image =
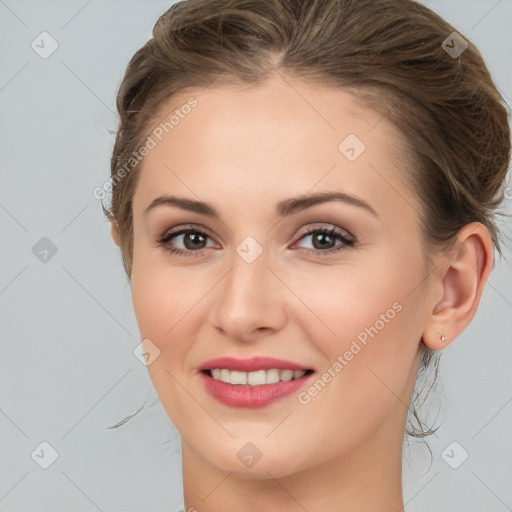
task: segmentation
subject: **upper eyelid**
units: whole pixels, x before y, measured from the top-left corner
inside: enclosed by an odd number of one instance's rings
[[[304,236],[308,236],[312,233],[318,231],[333,231],[335,235],[342,236],[346,235],[347,238],[354,240],[355,238],[349,231],[341,227],[330,224],[330,225],[323,224],[322,226],[313,227],[305,228],[304,230],[300,230],[297,236],[296,241],[300,240]]]
[[[160,238],[161,240],[170,238],[191,232],[196,232],[203,233],[210,238],[212,239],[216,238],[210,234],[207,229],[200,227],[193,226],[189,225],[185,225],[177,228],[173,228],[165,231]]]

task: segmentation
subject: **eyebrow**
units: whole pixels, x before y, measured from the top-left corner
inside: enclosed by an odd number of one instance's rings
[[[276,208],[276,214],[280,217],[291,215],[318,204],[333,201],[340,201],[346,204],[364,209],[374,216],[378,218],[378,215],[374,208],[364,200],[356,196],[340,192],[322,192],[319,193],[291,198],[279,202]],[[155,208],[162,205],[171,205],[189,211],[220,219],[220,215],[217,209],[211,204],[205,202],[174,196],[164,195],[154,199],[149,205],[144,212],[145,215]]]

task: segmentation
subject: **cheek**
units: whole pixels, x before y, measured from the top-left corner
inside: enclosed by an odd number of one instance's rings
[[[186,357],[194,338],[193,326],[198,324],[192,319],[196,310],[192,307],[201,295],[197,286],[184,283],[177,269],[171,275],[167,269],[161,265],[143,265],[140,259],[134,266],[131,281],[133,305],[141,339],[150,339],[159,349],[159,355],[147,368],[154,387],[168,415],[178,428],[184,429],[194,421],[191,409],[190,398],[179,383],[183,383],[183,371]]]
[[[154,266],[147,269],[143,274],[135,272],[132,278],[132,295],[134,309],[141,336],[152,339],[157,345],[163,345],[164,340],[172,341],[177,333],[183,336],[183,330],[188,324],[189,316],[194,313],[192,308],[201,296],[195,282],[182,283],[183,279],[177,276],[176,272],[172,275],[166,275],[165,269]],[[175,343],[165,342],[166,347],[172,350]],[[164,346],[160,346],[162,351]]]
[[[420,332],[421,294],[412,292],[424,277],[420,259],[410,255],[406,264],[389,251],[369,261],[343,267],[323,268],[288,276],[287,281],[308,309],[295,308],[298,314],[292,321],[302,325],[303,329],[309,329],[310,336],[330,361],[339,354],[350,349],[352,341],[357,340],[362,347],[369,346],[371,340],[382,340],[381,346],[384,351],[391,350],[409,338],[410,331]],[[315,326],[315,332],[310,331]]]
[[[131,283],[132,295],[134,310],[140,330],[141,337],[145,338],[149,338],[155,341],[160,340],[165,332],[172,327],[172,323],[173,317],[168,314],[177,303],[175,294],[170,293],[169,286],[166,284],[164,279],[157,279],[157,276],[152,271],[145,271],[144,274],[138,272],[139,268],[134,266]]]
[[[327,287],[318,276],[296,282],[294,289],[300,297],[307,297],[307,308],[316,314],[314,319],[310,314],[306,319],[299,316],[295,319],[314,341],[325,362],[318,376],[325,384],[319,383],[305,392],[302,403],[309,402],[320,416],[326,411],[334,412],[334,424],[340,425],[348,419],[347,430],[355,417],[364,417],[377,423],[396,402],[398,395],[406,402],[408,386],[415,372],[414,361],[420,344],[423,306],[421,290],[417,286],[423,276],[421,258],[410,257],[406,265],[391,253],[386,259],[385,254],[371,265],[363,265],[359,268],[330,270]],[[344,404],[339,408],[331,408],[332,404]]]
[[[198,301],[198,281],[186,269],[166,264],[164,252],[147,246],[148,244],[142,235],[134,237],[134,246],[131,281],[131,289],[134,311],[142,338],[149,338],[158,345],[164,340],[172,336],[173,332],[179,329],[183,323],[176,323],[186,315],[191,306],[191,301]]]
[[[199,332],[204,326],[211,306],[209,293],[218,281],[218,274],[210,269],[202,273],[192,267],[179,267],[170,265],[151,257],[145,260],[141,258],[134,264],[131,283],[133,305],[141,339],[149,339],[157,346],[160,352],[158,358],[148,368],[157,390],[161,389],[163,379],[165,388],[175,385],[170,381],[169,373],[175,376],[185,374],[189,375],[192,368],[189,358],[191,349],[201,338]],[[156,374],[159,380],[155,381]]]

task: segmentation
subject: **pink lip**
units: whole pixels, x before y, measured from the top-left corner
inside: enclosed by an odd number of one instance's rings
[[[272,368],[294,370],[308,370],[305,366],[292,362],[273,358],[259,357],[243,360],[227,357],[223,357],[207,361],[199,367],[199,376],[207,392],[217,400],[227,406],[243,408],[261,408],[299,391],[310,379],[314,373],[308,373],[301,378],[288,381],[254,386],[244,385],[234,385],[213,379],[205,370],[215,369],[216,368],[247,372],[270,369]]]
[[[216,368],[248,372],[262,370],[273,369],[271,368],[294,370],[304,370],[311,369],[306,366],[293,362],[279,359],[260,356],[247,359],[238,359],[230,357],[221,357],[207,361],[199,367],[199,371],[214,369]]]

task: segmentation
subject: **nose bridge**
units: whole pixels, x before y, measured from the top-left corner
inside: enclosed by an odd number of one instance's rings
[[[283,295],[278,286],[282,286],[267,266],[271,265],[269,253],[251,237],[247,237],[236,249],[231,258],[231,269],[223,280],[212,310],[212,320],[215,327],[237,340],[244,340],[252,333],[263,328],[274,330],[281,328],[286,319],[285,307],[282,301]]]

